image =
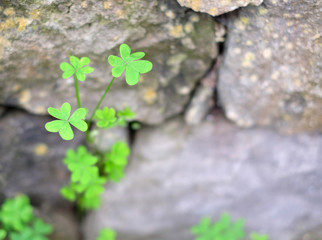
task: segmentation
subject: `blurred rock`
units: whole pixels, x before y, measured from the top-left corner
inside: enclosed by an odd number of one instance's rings
[[[103,204],[100,209],[88,215],[83,228],[86,240],[93,240],[102,227],[113,227],[121,240],[181,240],[194,239],[189,230],[204,216],[211,216],[215,221],[223,211],[230,212],[234,218],[245,218],[247,230],[270,234],[270,239],[292,240],[298,235],[322,224],[322,208],[320,207],[322,199],[322,183],[321,179],[322,169],[321,157],[322,151],[322,135],[314,134],[302,134],[294,136],[284,136],[266,129],[239,129],[219,115],[195,127],[189,127],[180,119],[175,119],[158,127],[146,127],[138,132],[126,177],[120,184],[110,184],[103,196]]]
[[[195,11],[208,13],[209,14],[213,16],[217,16],[225,13],[230,12],[240,7],[242,7],[246,6],[250,4],[258,6],[259,5],[264,1],[262,0],[232,0],[234,1],[228,0],[218,0],[214,1],[210,0],[177,0],[180,4],[182,6],[190,8]]]
[[[50,118],[31,115],[20,111],[11,111],[0,119],[0,137],[1,141],[0,148],[0,193],[4,193],[6,197],[12,197],[18,193],[24,193],[40,202],[45,202],[50,205],[59,204],[63,201],[59,191],[62,186],[68,182],[69,176],[68,172],[62,161],[68,148],[73,148],[82,143],[83,138],[76,130],[74,140],[70,141],[63,141],[60,137],[58,133],[50,133],[45,130],[45,123],[51,120]]]
[[[0,25],[0,103],[24,108],[31,112],[39,114],[46,114],[47,106],[60,107],[65,100],[76,106],[73,79],[63,80],[61,77],[60,62],[67,61],[71,50],[77,57],[88,56],[92,60],[91,64],[95,69],[85,82],[80,82],[80,92],[83,104],[87,107],[93,109],[110,80],[111,67],[107,63],[107,59],[110,54],[119,55],[119,44],[124,43],[130,44],[133,51],[146,51],[146,58],[154,64],[153,72],[143,75],[139,85],[132,87],[125,84],[124,76],[116,81],[103,105],[112,106],[119,108],[130,106],[136,113],[137,119],[145,123],[156,124],[182,111],[189,100],[190,93],[198,80],[204,75],[217,55],[217,48],[214,38],[214,21],[210,16],[197,14],[192,12],[187,13],[176,1],[154,0],[121,1],[71,0],[43,1],[36,0],[24,1],[12,0],[1,1],[0,14],[2,21]]]
[[[196,88],[195,92],[192,97],[191,101],[187,107],[184,117],[186,123],[190,125],[195,125],[200,124],[214,106],[214,92],[217,79],[217,65],[215,65],[209,73],[201,80],[199,85]]]
[[[286,133],[295,133],[305,131],[322,131],[322,65],[321,16],[322,1],[309,0],[301,1],[286,1],[266,0],[264,5],[258,8],[250,7],[240,10],[238,18],[232,18],[229,25],[224,62],[219,75],[219,96],[228,118],[235,122],[240,126],[247,127],[255,125],[272,126]]]
[[[296,240],[321,240],[322,238],[322,226],[321,226],[317,228],[316,228],[305,233],[300,235],[301,236],[295,239]]]

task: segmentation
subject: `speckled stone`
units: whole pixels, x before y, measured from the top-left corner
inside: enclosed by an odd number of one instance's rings
[[[181,6],[187,7],[190,8],[195,11],[200,12],[204,12],[209,14],[213,16],[217,16],[225,13],[230,12],[240,7],[244,7],[250,4],[258,6],[259,5],[264,1],[262,0],[177,0]]]
[[[124,180],[117,184],[109,184],[103,196],[103,204],[98,210],[87,215],[83,228],[86,240],[94,240],[100,229],[107,226],[115,229],[118,233],[118,237],[123,240],[185,240],[194,238],[190,231],[191,226],[197,224],[204,215],[216,220],[222,212],[229,212],[234,219],[244,218],[247,231],[254,231],[268,234],[272,240],[290,240],[315,227],[322,224],[322,210],[321,206],[322,196],[322,183],[321,179],[322,167],[321,157],[322,149],[322,135],[314,134],[301,134],[294,136],[283,136],[274,131],[262,128],[240,129],[223,117],[219,116],[214,118],[208,117],[206,122],[191,128],[181,119],[174,119],[158,127],[143,127],[138,133],[133,148],[133,152]]]
[[[287,1],[267,0],[263,6],[257,7],[248,7],[239,11],[239,18],[232,18],[229,24],[224,63],[220,70],[219,79],[219,96],[228,118],[235,122],[240,126],[247,127],[256,125],[271,126],[287,133],[294,133],[304,131],[322,131],[322,60],[321,55],[322,49],[321,26],[322,16],[321,12],[322,2],[313,0],[297,1]]]
[[[119,44],[128,43],[134,51],[146,51],[146,59],[154,63],[153,71],[142,76],[139,84],[133,87],[126,85],[123,76],[116,81],[103,105],[118,107],[130,106],[136,113],[137,120],[151,124],[160,123],[165,119],[181,112],[189,100],[190,93],[197,82],[209,68],[217,53],[217,46],[213,40],[215,36],[214,21],[210,16],[187,12],[175,1],[144,0],[128,1],[65,0],[49,1],[37,0],[15,1],[3,0],[0,4],[0,104],[18,106],[36,114],[46,114],[47,106],[60,107],[66,100],[72,104],[73,110],[76,105],[72,78],[64,81],[61,77],[60,62],[67,61],[71,50],[77,57],[88,56],[91,60],[91,64],[95,69],[85,82],[80,82],[80,94],[85,107],[93,109],[110,80],[111,67],[107,64],[107,59],[110,54],[119,54]]]

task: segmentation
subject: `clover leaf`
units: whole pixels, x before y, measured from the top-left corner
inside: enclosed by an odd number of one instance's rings
[[[111,149],[111,150],[106,156],[104,164],[104,172],[108,174],[108,178],[111,180],[115,182],[119,182],[124,176],[124,169],[127,164],[127,157],[128,157],[130,153],[130,149],[126,143],[121,141],[117,141],[119,142],[114,143]]]
[[[12,199],[7,199],[3,204],[0,210],[0,220],[2,223],[5,229],[9,230],[10,229],[18,231],[20,231],[25,228],[26,224],[33,219],[33,211],[31,206],[29,202],[29,198],[24,195],[22,195]]]
[[[254,240],[268,240],[268,236],[266,235],[260,235],[256,233],[252,233],[251,235],[251,239]]]
[[[7,234],[7,233],[4,229],[0,229],[0,240],[4,240]]]
[[[125,118],[130,119],[134,117],[135,115],[135,114],[131,109],[130,107],[126,107],[122,110],[120,110],[117,112],[117,116],[120,118]]]
[[[89,153],[84,146],[79,146],[77,150],[77,152],[75,152],[71,149],[67,151],[67,155],[65,159],[63,160],[66,165],[67,165],[68,169],[72,172],[71,179],[72,182],[78,182],[78,181],[83,184],[84,184],[88,183],[93,175],[95,176],[98,175],[98,168],[92,165],[94,165],[98,162],[98,158],[95,156]]]
[[[112,72],[113,77],[117,78],[121,76],[125,69],[126,73],[126,80],[127,84],[132,85],[134,85],[138,83],[140,74],[143,74],[148,72],[151,71],[153,66],[151,62],[146,60],[138,60],[145,56],[145,52],[138,52],[131,54],[131,50],[129,46],[126,44],[122,44],[120,47],[120,52],[121,58],[117,56],[111,55],[109,56],[108,60],[109,64],[113,67]]]
[[[115,240],[115,239],[117,235],[115,231],[109,228],[105,228],[101,230],[98,238],[96,239],[99,240]]]
[[[66,62],[61,63],[60,65],[60,69],[64,72],[62,76],[65,80],[66,79],[76,74],[77,79],[81,81],[85,81],[86,77],[86,74],[88,74],[94,71],[94,69],[93,68],[89,66],[84,66],[87,65],[90,63],[90,59],[87,57],[83,57],[80,59],[76,57],[71,55],[70,58],[70,64]]]
[[[53,231],[53,227],[51,225],[47,224],[40,219],[38,218],[34,220],[33,226],[34,232],[38,235],[44,235],[51,234]]]
[[[106,128],[113,127],[115,122],[116,122],[117,118],[115,116],[115,109],[111,108],[104,107],[102,110],[98,109],[95,113],[95,118],[97,121],[97,126],[101,128]]]
[[[62,139],[67,140],[71,140],[74,138],[74,134],[70,124],[72,125],[79,130],[83,132],[87,131],[88,127],[87,123],[84,120],[87,114],[88,110],[85,108],[78,108],[70,117],[71,108],[70,103],[66,102],[62,105],[60,110],[52,107],[48,108],[48,113],[59,120],[55,120],[47,123],[45,126],[46,130],[50,132],[59,132],[60,135]]]

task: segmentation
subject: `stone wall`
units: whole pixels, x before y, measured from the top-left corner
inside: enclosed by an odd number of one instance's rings
[[[114,227],[122,240],[186,240],[195,238],[188,231],[205,214],[215,219],[224,211],[229,211],[234,218],[246,218],[247,230],[266,233],[274,240],[321,240],[322,214],[320,204],[322,200],[321,164],[322,144],[322,121],[321,2],[313,0],[297,1],[255,0],[219,1],[199,0],[106,0],[2,0],[0,5],[0,196],[10,197],[22,192],[29,195],[39,214],[45,217],[57,228],[52,240],[78,240],[81,232],[86,240],[94,240],[101,227]],[[70,52],[79,57],[88,56],[95,70],[86,81],[80,83],[82,101],[92,110],[111,78],[107,57],[111,54],[117,54],[119,45],[125,42],[135,51],[145,50],[147,59],[154,63],[153,71],[141,78],[139,84],[133,87],[126,86],[123,76],[117,80],[103,105],[119,108],[130,106],[136,113],[136,119],[143,127],[130,136],[134,146],[124,182],[106,185],[102,206],[98,211],[89,213],[80,226],[76,219],[73,207],[59,196],[59,188],[68,181],[68,173],[61,161],[67,149],[85,143],[84,135],[78,133],[72,142],[63,142],[58,135],[45,132],[44,125],[49,119],[46,109],[50,106],[57,107],[68,100],[76,108],[72,79],[62,80],[59,63],[67,60]],[[96,146],[105,151],[113,138],[127,139],[128,130],[116,130],[111,133],[103,132]]]

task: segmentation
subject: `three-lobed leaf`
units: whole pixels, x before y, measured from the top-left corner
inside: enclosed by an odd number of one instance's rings
[[[46,130],[53,133],[58,132],[62,139],[66,140],[70,140],[74,138],[74,134],[70,124],[72,125],[79,130],[83,132],[87,131],[88,127],[87,122],[86,124],[85,120],[88,110],[85,108],[80,108],[75,111],[70,118],[71,107],[69,103],[67,102],[66,102],[62,105],[60,110],[52,107],[48,108],[48,113],[54,117],[60,119],[58,120],[54,120],[50,122],[48,122],[45,126]]]
[[[90,59],[87,57],[83,57],[80,59],[76,57],[71,55],[70,58],[70,64],[66,62],[64,62],[60,64],[60,68],[63,72],[62,78],[66,79],[74,75],[75,74],[78,80],[83,81],[87,80],[86,79],[86,75],[94,71],[94,69],[93,68],[89,66],[84,66],[87,65],[90,63]]]
[[[124,71],[125,69],[126,71],[126,81],[129,85],[133,85],[137,84],[139,80],[140,74],[146,73],[152,70],[153,66],[153,65],[150,61],[144,60],[137,60],[142,58],[146,55],[145,54],[144,52],[138,52],[131,54],[131,50],[129,46],[126,44],[122,44],[120,47],[120,54],[122,58],[113,55],[109,56],[108,60],[109,64],[113,67],[112,72],[113,77],[120,77]]]

